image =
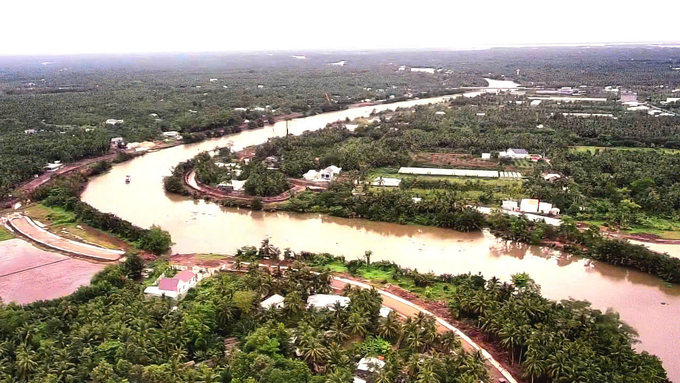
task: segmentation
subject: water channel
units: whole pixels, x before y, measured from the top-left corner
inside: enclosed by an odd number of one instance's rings
[[[171,167],[194,156],[200,152],[233,143],[233,150],[265,142],[268,138],[285,134],[285,122],[279,124],[193,144],[179,146],[148,154],[128,162],[115,165],[111,171],[92,179],[81,198],[101,211],[113,213],[144,228],[156,224],[172,233],[174,253],[232,253],[243,245],[256,245],[267,236],[277,247],[345,255],[348,259],[359,257],[367,250],[373,250],[373,260],[392,260],[404,266],[437,273],[481,273],[487,277],[496,276],[506,281],[514,273],[527,272],[541,285],[543,294],[552,299],[577,299],[590,301],[594,307],[604,310],[610,307],[619,312],[623,320],[638,330],[640,341],[636,348],[661,356],[671,380],[680,381],[680,354],[676,343],[680,336],[677,320],[680,316],[680,287],[664,285],[660,279],[644,273],[569,256],[550,249],[499,240],[489,233],[464,233],[432,227],[406,226],[355,219],[344,219],[315,214],[269,213],[224,207],[165,193],[162,186],[162,178],[170,173]],[[288,126],[292,135],[321,128],[330,122],[366,116],[371,112],[443,101],[449,96],[357,108],[292,120]],[[124,182],[126,174],[133,180],[129,185]]]

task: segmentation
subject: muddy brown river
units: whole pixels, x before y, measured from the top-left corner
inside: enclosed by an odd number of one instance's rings
[[[243,245],[256,245],[267,236],[277,247],[330,253],[356,259],[367,250],[373,251],[373,260],[391,260],[403,266],[438,273],[481,273],[487,277],[496,276],[506,281],[514,273],[527,272],[541,285],[543,294],[552,299],[576,299],[590,301],[594,307],[604,310],[610,307],[619,312],[623,320],[638,330],[640,342],[636,347],[661,357],[672,381],[680,381],[680,352],[677,347],[680,336],[680,287],[665,285],[660,279],[644,273],[569,256],[550,249],[499,240],[489,233],[462,233],[445,229],[336,218],[315,214],[269,213],[230,208],[165,193],[162,186],[162,178],[170,173],[171,167],[194,156],[200,152],[233,143],[234,150],[264,142],[271,137],[285,134],[285,123],[281,122],[265,128],[245,131],[234,135],[166,149],[114,166],[112,170],[91,180],[82,196],[82,200],[103,211],[113,213],[139,226],[146,227],[156,224],[169,231],[175,243],[172,250],[178,253],[231,253]],[[383,110],[441,101],[449,96],[358,108],[293,120],[290,124],[290,132],[296,134],[324,127],[329,122],[366,116],[373,110]],[[131,175],[131,184],[125,184],[125,175]]]

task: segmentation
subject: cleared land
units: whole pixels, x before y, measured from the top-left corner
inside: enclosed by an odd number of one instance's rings
[[[124,251],[107,249],[69,240],[49,232],[39,227],[32,221],[23,215],[10,218],[9,223],[12,227],[23,235],[45,246],[77,255],[88,257],[98,260],[105,261],[114,261],[120,258],[124,253]]]
[[[0,297],[6,303],[13,301],[20,304],[24,304],[36,301],[53,299],[71,294],[81,286],[88,285],[91,278],[105,267],[105,265],[81,260],[73,259],[63,255],[49,252],[39,249],[20,239],[13,239],[0,242]]]

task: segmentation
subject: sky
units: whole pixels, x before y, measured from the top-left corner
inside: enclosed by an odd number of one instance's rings
[[[620,42],[680,42],[680,0],[659,0],[644,2],[597,0],[536,1],[508,0],[499,1],[367,0],[317,1],[295,0],[208,1],[200,0],[121,0],[111,1],[89,0],[5,0],[2,5],[3,18],[0,22],[0,55],[148,52],[199,52],[289,50],[460,49],[502,46]]]

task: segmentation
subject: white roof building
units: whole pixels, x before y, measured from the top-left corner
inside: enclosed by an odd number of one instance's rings
[[[48,171],[53,171],[58,169],[64,165],[60,162],[62,161],[56,161],[52,163],[47,163],[45,167]]]
[[[177,131],[167,131],[162,133],[166,137],[175,137],[179,135],[179,132]]]
[[[318,172],[315,170],[311,169],[303,175],[303,179],[310,181],[314,181],[317,180],[318,176]]]
[[[124,122],[124,120],[110,119],[108,119],[104,122],[108,125],[112,125],[123,124]]]
[[[377,372],[384,367],[385,363],[384,361],[378,358],[364,357],[359,362],[357,369],[359,371],[369,372],[373,373]]]
[[[484,159],[490,159],[491,157],[491,153],[482,153],[481,158]]]
[[[266,309],[275,308],[282,308],[284,305],[284,297],[280,295],[276,294],[275,294],[260,303],[260,306]]]
[[[399,186],[402,180],[398,178],[390,178],[380,177],[375,179],[372,183],[373,186],[396,187]]]
[[[540,100],[533,100],[532,102],[531,100],[530,106],[535,107],[535,106],[539,106],[540,105],[542,101]]]
[[[552,208],[553,208],[552,204],[545,202],[540,202],[538,208],[538,212],[544,214],[550,214]]]
[[[520,205],[520,210],[521,212],[530,213],[538,213],[539,201],[538,199],[522,199]]]
[[[549,174],[544,175],[544,179],[551,182],[553,181],[561,178],[561,174],[551,173]]]
[[[508,200],[504,200],[503,202],[502,200],[502,209],[507,210],[514,211],[518,210],[518,203],[515,201]]]
[[[332,310],[335,303],[338,302],[345,308],[350,302],[350,298],[339,295],[325,294],[317,294],[315,295],[310,295],[307,300],[307,307],[328,308]]]

